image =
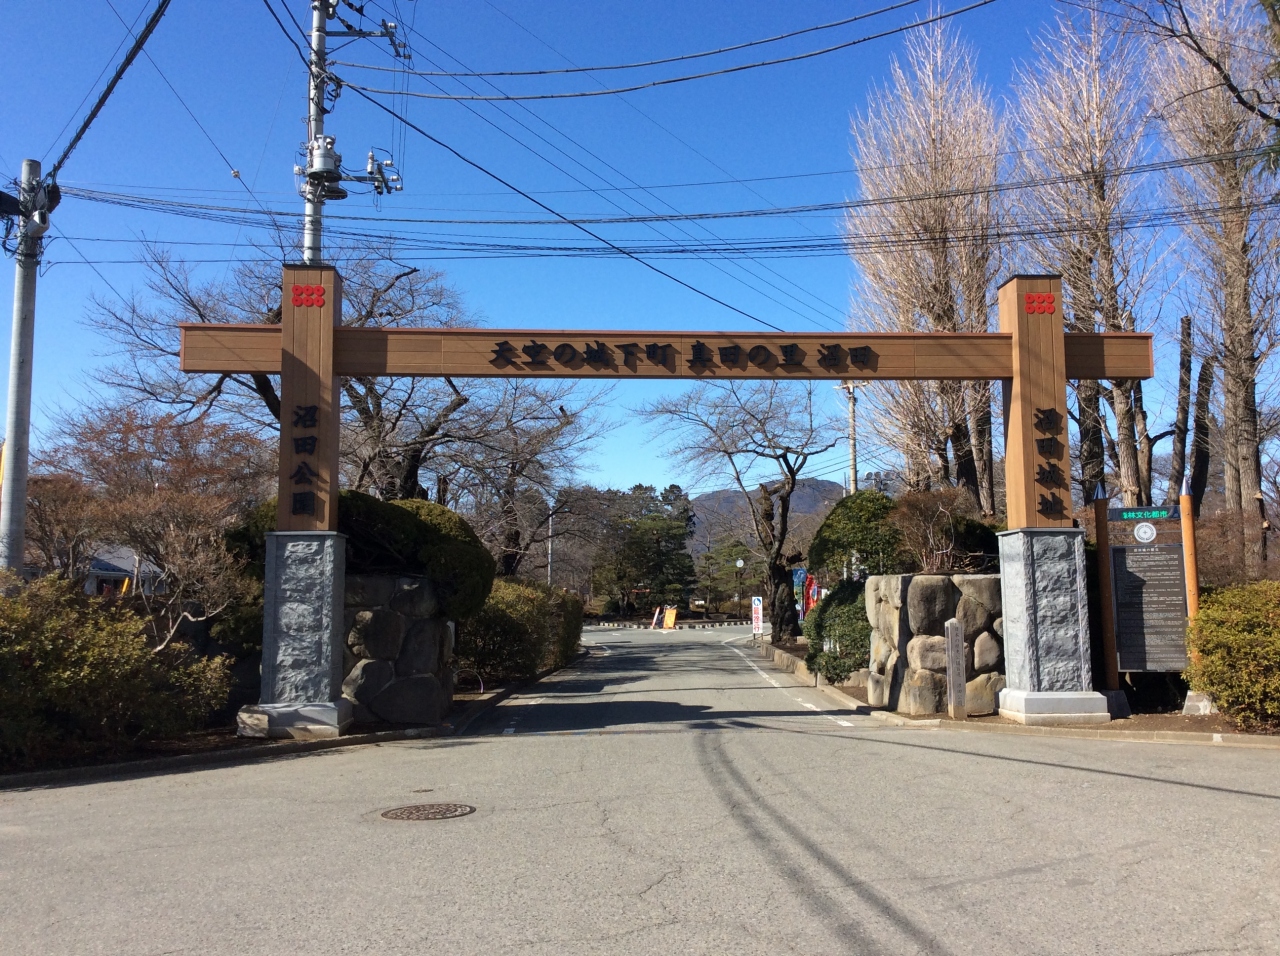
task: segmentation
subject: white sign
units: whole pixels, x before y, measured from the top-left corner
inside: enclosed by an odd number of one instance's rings
[[[1157,530],[1155,526],[1148,522],[1140,522],[1134,528],[1134,536],[1137,541],[1142,544],[1149,544],[1155,541],[1157,536]]]
[[[762,635],[764,631],[763,597],[755,596],[751,598],[752,612],[752,631],[753,635]]]

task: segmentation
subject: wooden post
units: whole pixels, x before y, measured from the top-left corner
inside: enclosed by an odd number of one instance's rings
[[[966,672],[962,624],[953,617],[944,624],[945,636],[947,676],[947,698],[948,714],[951,719],[962,720],[967,718],[966,697]]]
[[[1073,527],[1068,448],[1066,390],[1067,375],[1060,277],[1052,276],[1015,276],[1001,286],[998,293],[1000,332],[1012,334],[1012,377],[1004,382],[1006,441],[1005,473],[1008,529],[1039,528],[1069,528]]]
[[[334,327],[340,324],[342,279],[333,267],[288,265],[284,267],[282,292],[281,397],[277,531],[335,531],[337,527],[339,404],[334,366]]]
[[[1094,499],[1095,534],[1101,608],[1105,690],[1120,690],[1114,609],[1113,587],[1108,518],[1109,500],[1104,498]]]
[[[1195,530],[1195,524],[1192,495],[1184,494],[1179,497],[1181,533],[1184,563],[1184,570],[1188,619],[1193,621],[1198,612],[1199,597],[1198,564]]]

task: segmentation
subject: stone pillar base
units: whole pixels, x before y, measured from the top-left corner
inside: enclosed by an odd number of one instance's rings
[[[1097,724],[1111,722],[1107,699],[1103,694],[1091,691],[1031,691],[1006,689],[1000,692],[999,711],[1000,716],[1027,725]]]
[[[237,716],[237,735],[243,737],[310,739],[339,737],[352,721],[353,713],[351,702],[345,699],[329,702],[261,704],[242,706]]]
[[[1187,715],[1206,715],[1219,713],[1217,707],[1207,695],[1196,692],[1189,692],[1185,699],[1182,714]]]

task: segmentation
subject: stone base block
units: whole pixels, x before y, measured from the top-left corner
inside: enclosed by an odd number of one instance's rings
[[[1127,697],[1123,690],[1101,691],[1107,698],[1109,711],[1112,718],[1117,719],[1129,718],[1132,714]]]
[[[1217,714],[1218,710],[1211,699],[1205,694],[1194,692],[1189,692],[1186,697],[1182,711],[1183,715],[1200,715]]]
[[[349,700],[340,699],[332,702],[264,704],[242,706],[237,716],[237,735],[245,737],[310,739],[338,737],[353,721],[353,707]]]
[[[999,705],[1000,716],[1028,725],[1067,724],[1094,724],[1110,722],[1111,718],[1107,699],[1103,694],[1091,691],[1047,691],[1035,692],[1005,688],[1000,694]]]

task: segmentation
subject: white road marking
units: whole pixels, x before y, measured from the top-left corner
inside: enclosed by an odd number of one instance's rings
[[[736,653],[759,675],[775,688],[781,689],[781,685],[771,676],[765,672],[752,661],[738,648],[730,645],[735,641],[743,638],[730,638],[720,643]],[[820,708],[813,704],[805,701],[801,698],[791,695],[792,699],[800,703],[805,707],[815,711],[819,711],[821,715],[843,727],[853,727],[854,725],[847,721],[826,713],[821,713]]]

